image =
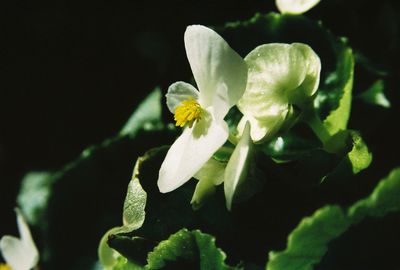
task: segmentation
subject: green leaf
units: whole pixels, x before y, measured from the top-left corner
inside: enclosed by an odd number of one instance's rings
[[[371,164],[372,160],[372,153],[370,153],[366,144],[363,140],[359,133],[355,131],[349,131],[352,139],[352,147],[351,151],[347,154],[347,156],[350,161],[352,165],[352,169],[354,174],[356,174],[365,169]]]
[[[139,165],[142,160],[139,158],[135,166],[133,178],[129,184],[127,193],[124,204],[123,217],[123,226],[118,232],[130,232],[142,226],[145,218],[145,212],[144,210],[146,202],[147,194],[142,188],[139,182],[138,175],[138,169]]]
[[[193,269],[197,263],[196,260],[199,260],[196,248],[196,244],[191,233],[185,229],[184,229],[172,235],[166,240],[162,241],[153,251],[148,254],[148,263],[147,268],[152,269],[161,269],[166,266],[170,262],[180,261],[178,259],[185,260],[189,267],[189,264]],[[193,261],[194,265],[190,265]]]
[[[146,130],[158,130],[162,129],[163,125],[161,117],[162,115],[162,91],[157,87],[146,97],[134,112],[121,130],[119,135],[128,135],[134,137],[141,128],[143,128]]]
[[[350,115],[351,110],[352,94],[353,80],[354,74],[354,57],[350,48],[347,48],[338,55],[338,59],[339,59],[334,81],[333,84],[336,84],[337,89],[342,93],[341,97],[339,100],[339,104],[337,108],[331,111],[324,121],[324,124],[328,130],[331,135],[336,133],[341,130],[345,130],[347,126]]]
[[[193,231],[189,231],[186,229],[182,229],[168,238],[168,240],[162,241],[152,252],[148,254],[148,263],[145,269],[165,269],[169,266],[169,269],[200,269],[204,270],[213,269],[217,270],[230,269],[236,269],[225,264],[226,255],[222,250],[216,247],[215,238],[198,230]]]
[[[287,247],[284,251],[278,252],[269,252],[269,260],[266,270],[309,270],[313,269],[312,266],[318,263],[326,252],[328,248],[327,243],[342,234],[349,226],[344,213],[340,207],[336,206],[327,206],[317,211],[310,217],[304,218],[292,233],[288,237]]]
[[[118,227],[110,229],[103,237],[102,237],[98,248],[98,252],[99,260],[101,264],[106,270],[110,269],[114,269],[112,268],[117,265],[118,261],[118,259],[120,256],[118,252],[108,246],[107,241],[110,234],[112,234],[120,228]]]
[[[346,130],[344,131],[340,131],[333,136],[326,144],[324,149],[331,153],[335,153],[343,157],[342,158],[341,161],[333,171],[323,178],[323,181],[326,181],[331,178],[342,179],[346,179],[354,174],[356,174],[365,169],[368,168],[372,161],[372,154],[369,150],[366,144],[359,133],[355,131],[351,130]]]
[[[391,106],[390,102],[387,98],[384,93],[385,86],[384,85],[384,81],[382,80],[378,80],[372,84],[365,92],[361,93],[358,97],[359,98],[365,102],[365,103],[380,106],[386,108],[390,108]]]
[[[310,217],[304,218],[292,233],[289,235],[286,249],[278,252],[270,252],[269,257],[269,261],[266,268],[268,270],[312,270],[313,266],[320,262],[322,258],[328,250],[328,244],[333,240],[343,234],[351,226],[356,224],[368,217],[382,217],[392,212],[400,211],[400,167],[392,171],[387,178],[381,180],[370,196],[355,203],[345,210],[337,206],[327,206],[318,210]]]
[[[367,217],[375,217],[379,218],[384,216],[391,212],[395,212],[400,211],[400,168],[395,168],[385,179],[381,180],[370,196],[353,204],[348,210],[348,214],[352,221],[352,223],[358,223],[363,219]]]
[[[140,184],[139,175],[140,177],[140,170],[142,163],[156,155],[166,148],[160,147],[158,148],[154,148],[148,151],[142,156],[138,158],[135,164],[133,172],[132,179],[129,184],[127,194],[124,202],[123,217],[123,226],[117,230],[113,232],[114,234],[121,233],[127,233],[137,229],[141,227],[145,219],[145,208],[147,197],[147,195]]]

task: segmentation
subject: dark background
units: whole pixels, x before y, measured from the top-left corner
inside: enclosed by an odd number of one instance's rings
[[[164,88],[185,76],[180,72],[190,73],[183,45],[183,33],[187,25],[198,23],[206,25],[220,25],[228,21],[248,19],[258,12],[276,11],[274,1],[211,0],[131,1],[58,1],[2,1],[0,5],[0,201],[0,234],[17,234],[13,210],[21,178],[29,171],[56,170],[77,157],[83,149],[116,134],[141,100],[158,84]],[[387,95],[392,103],[392,109],[388,110],[374,107],[354,107],[350,127],[361,131],[374,154],[374,164],[372,168],[378,176],[383,176],[393,167],[400,164],[396,155],[399,151],[400,134],[397,130],[399,113],[398,79],[400,75],[399,63],[400,33],[400,3],[394,0],[374,1],[323,0],[318,6],[305,15],[314,19],[320,19],[335,35],[348,37],[351,45],[356,52],[368,57],[373,66],[387,71],[388,75],[384,77]],[[355,92],[365,90],[376,78],[362,68],[356,70]]]

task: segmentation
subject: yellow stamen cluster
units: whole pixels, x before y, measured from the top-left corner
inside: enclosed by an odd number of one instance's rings
[[[9,265],[1,263],[0,264],[0,270],[12,270],[12,269]]]
[[[190,97],[186,100],[182,101],[180,105],[175,109],[174,119],[176,122],[176,126],[184,127],[187,122],[189,124],[189,128],[191,128],[194,122],[195,121],[201,119],[202,109],[198,102],[192,98]]]

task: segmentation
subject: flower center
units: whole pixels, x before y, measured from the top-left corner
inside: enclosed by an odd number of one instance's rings
[[[198,102],[191,97],[190,97],[186,100],[182,101],[180,105],[175,109],[174,119],[176,122],[176,126],[184,127],[187,122],[189,126],[190,129],[195,121],[201,119],[202,111],[202,109]]]
[[[9,265],[1,263],[0,264],[0,270],[12,270],[12,269]]]

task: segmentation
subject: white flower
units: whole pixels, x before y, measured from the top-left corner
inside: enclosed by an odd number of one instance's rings
[[[175,114],[176,125],[182,127],[186,126],[182,134],[173,144],[167,154],[159,172],[158,186],[161,192],[169,192],[181,186],[197,173],[200,169],[227,140],[229,133],[227,125],[224,118],[231,107],[235,105],[242,95],[246,86],[247,76],[247,67],[245,62],[236,52],[231,49],[224,39],[211,29],[198,25],[194,25],[187,28],[184,37],[186,52],[198,89],[184,82],[176,82],[169,87],[167,95],[167,105],[170,111]]]
[[[293,105],[302,110],[309,107],[319,86],[319,82],[321,66],[320,60],[316,53],[307,45],[299,43],[288,44],[276,43],[262,45],[256,48],[244,58],[249,68],[246,90],[243,96],[238,103],[238,108],[244,115],[238,126],[239,133],[243,132],[244,127],[246,122],[249,121],[251,125],[251,138],[255,143],[272,138],[284,125],[291,122],[294,109]]]
[[[276,4],[279,11],[284,14],[301,14],[306,12],[315,6],[321,1],[319,0],[276,0]]]
[[[0,249],[3,256],[6,262],[11,268],[13,270],[29,270],[33,268],[38,264],[39,258],[39,254],[31,235],[29,228],[22,214],[17,207],[15,210],[17,217],[17,222],[18,228],[20,235],[20,239],[13,236],[6,235],[1,238],[0,243]]]

